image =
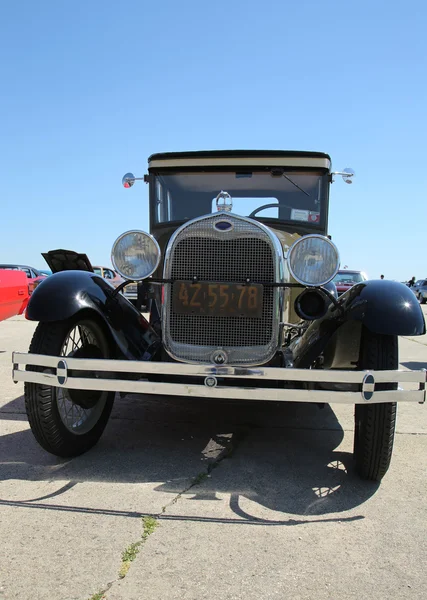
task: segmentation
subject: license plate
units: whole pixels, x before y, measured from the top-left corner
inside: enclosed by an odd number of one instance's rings
[[[263,306],[263,284],[243,284],[221,283],[174,281],[172,297],[173,310],[176,314],[189,315],[226,316],[261,318]]]

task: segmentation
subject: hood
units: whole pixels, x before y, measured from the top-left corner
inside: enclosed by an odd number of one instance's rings
[[[79,270],[93,272],[93,268],[86,254],[78,253],[72,250],[56,249],[41,254],[53,273],[69,270]]]

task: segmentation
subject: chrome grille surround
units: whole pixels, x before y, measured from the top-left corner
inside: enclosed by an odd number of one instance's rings
[[[283,281],[283,252],[277,237],[265,226],[254,220],[229,213],[219,213],[198,218],[188,222],[176,231],[167,246],[163,278],[175,280],[192,280],[195,276],[200,281],[218,281],[226,283],[240,283],[248,279],[253,283],[274,283]],[[279,325],[283,302],[283,292],[282,288],[264,287],[263,310],[262,317],[258,319],[232,316],[223,317],[202,315],[181,315],[174,313],[172,306],[173,282],[165,285],[162,326],[164,347],[171,357],[177,360],[190,363],[212,363],[216,351],[221,350],[225,355],[227,364],[252,366],[266,363],[275,355],[279,343]],[[232,227],[225,231],[215,229],[215,223],[226,220],[232,223]]]

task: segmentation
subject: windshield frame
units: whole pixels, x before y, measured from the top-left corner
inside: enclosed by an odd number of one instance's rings
[[[304,221],[286,220],[256,215],[251,218],[275,229],[301,233],[318,233],[326,235],[328,224],[330,179],[328,169],[308,167],[280,167],[287,179],[297,172],[312,174],[317,173],[322,182],[320,209],[320,219],[318,223],[311,223]],[[174,169],[175,168],[151,169],[146,179],[149,184],[149,197],[150,231],[154,234],[156,230],[173,227],[177,228],[191,219],[158,222],[156,212],[157,208],[156,187],[157,177],[192,173],[196,174],[209,173],[240,173],[245,170],[239,166],[223,167],[204,167],[200,169],[193,167]],[[248,172],[263,174],[277,169],[277,167],[259,167],[251,166]],[[198,218],[205,215],[199,215],[193,218]],[[204,214],[215,214],[214,212]]]

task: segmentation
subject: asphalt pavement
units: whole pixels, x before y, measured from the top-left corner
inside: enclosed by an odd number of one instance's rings
[[[193,399],[117,396],[111,419],[99,444],[87,454],[71,460],[61,460],[46,453],[35,442],[26,419],[22,386],[11,381],[11,350],[27,351],[35,325],[19,316],[0,323],[0,600],[119,600],[284,599],[419,599],[427,597],[427,405],[400,405],[392,466],[381,484],[360,481],[354,473],[352,459],[353,429],[352,406],[320,407],[302,404],[222,402]],[[400,339],[401,368],[427,368],[427,337]]]

